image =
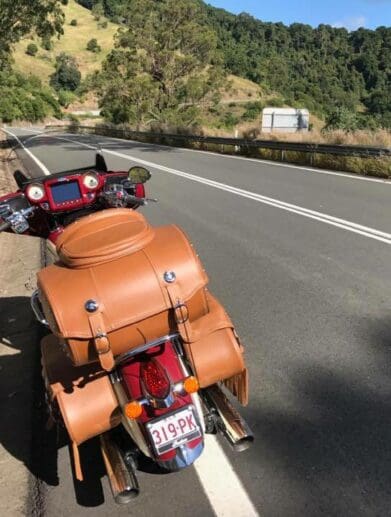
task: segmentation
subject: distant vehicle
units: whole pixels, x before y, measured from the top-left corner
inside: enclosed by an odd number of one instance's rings
[[[270,107],[263,110],[262,125],[262,132],[266,133],[277,132],[295,133],[296,132],[303,131],[307,132],[309,129],[309,112],[307,109],[279,108]]]

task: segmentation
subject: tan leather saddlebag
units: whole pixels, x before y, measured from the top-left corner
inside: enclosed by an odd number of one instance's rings
[[[55,336],[49,335],[42,340],[41,344],[43,375],[50,398],[56,401],[62,415],[67,430],[71,440],[78,445],[119,425],[121,421],[121,412],[107,372],[101,370],[99,363],[79,367],[75,367],[65,353]]]
[[[76,476],[79,481],[83,479],[78,446],[89,439],[108,431],[121,423],[121,411],[116,397],[107,373],[101,369],[99,363],[80,367],[75,367],[65,353],[55,336],[49,334],[41,342],[42,371],[47,391],[52,403],[56,402],[72,443]]]

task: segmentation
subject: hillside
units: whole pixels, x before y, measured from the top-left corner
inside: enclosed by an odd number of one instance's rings
[[[306,106],[311,112],[323,115],[339,106],[368,115],[364,125],[370,126],[383,125],[391,128],[391,27],[380,27],[375,30],[360,29],[350,32],[343,28],[334,28],[328,25],[321,25],[316,28],[296,22],[288,27],[281,23],[271,23],[260,21],[245,13],[238,15],[210,6],[199,0],[187,0],[201,6],[203,23],[215,30],[218,36],[218,46],[222,54],[225,68],[231,74],[245,78],[262,85],[263,89],[279,92],[288,105]],[[101,5],[109,17],[126,21],[126,15],[131,19],[132,11],[129,7],[129,0],[77,0],[90,9]]]
[[[55,56],[63,52],[75,57],[83,77],[92,72],[99,69],[102,62],[112,48],[114,36],[119,26],[102,17],[99,22],[107,22],[107,28],[101,28],[90,11],[77,3],[73,0],[69,0],[69,4],[63,7],[65,15],[64,34],[60,39],[53,39],[53,49],[48,51],[42,48],[38,39],[25,39],[18,43],[14,56],[16,70],[26,74],[39,76],[44,82],[48,82],[49,75],[53,73],[55,60]],[[96,38],[102,49],[98,54],[86,50],[87,42],[92,38]],[[33,41],[39,48],[38,54],[34,57],[26,54],[27,45]],[[73,19],[77,20],[77,26],[71,26],[70,24]]]

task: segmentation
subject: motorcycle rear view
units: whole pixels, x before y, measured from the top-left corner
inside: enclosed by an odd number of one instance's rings
[[[139,493],[136,471],[139,459],[144,455],[164,470],[177,471],[192,465],[203,451],[205,433],[222,433],[236,451],[246,450],[254,439],[251,431],[227,397],[227,390],[243,405],[248,404],[248,373],[244,358],[244,350],[231,320],[220,303],[208,290],[208,277],[188,237],[175,225],[152,227],[142,215],[134,210],[117,207],[124,194],[123,188],[111,187],[105,190],[111,201],[105,208],[79,218],[58,234],[55,241],[58,260],[38,273],[38,288],[32,297],[32,307],[39,321],[52,331],[41,342],[43,375],[47,391],[51,417],[66,427],[72,445],[76,478],[83,480],[83,466],[80,461],[79,445],[99,435],[102,455],[115,501],[126,504]],[[133,182],[142,184],[149,176],[148,172],[138,167]]]

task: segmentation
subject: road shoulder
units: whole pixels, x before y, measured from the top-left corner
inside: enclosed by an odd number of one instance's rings
[[[29,513],[29,489],[31,478],[31,448],[33,397],[33,384],[36,367],[38,330],[29,303],[29,298],[35,287],[35,275],[41,263],[40,250],[40,240],[33,238],[2,233],[0,237],[0,396],[1,403],[0,444],[0,468],[2,473],[0,487],[0,515],[17,516]],[[9,149],[0,148],[0,195],[16,188],[11,171],[21,166],[16,160],[8,161]],[[5,141],[0,136],[0,143]]]

